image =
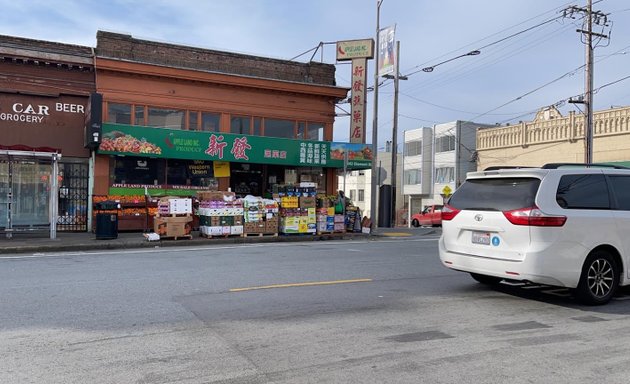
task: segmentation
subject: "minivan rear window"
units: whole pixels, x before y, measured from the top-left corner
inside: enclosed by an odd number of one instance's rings
[[[534,178],[485,178],[483,179],[469,179],[457,189],[448,202],[449,205],[457,209],[462,210],[505,211],[534,206],[535,199],[540,183],[540,179]]]

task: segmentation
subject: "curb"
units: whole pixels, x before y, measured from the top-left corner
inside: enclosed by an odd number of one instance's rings
[[[62,244],[31,245],[0,247],[0,255],[5,254],[44,253],[49,252],[109,250],[122,249],[160,248],[173,247],[202,246],[226,244],[244,244],[267,243],[322,241],[349,240],[360,238],[369,238],[369,235],[359,233],[351,234],[344,233],[337,235],[315,235],[301,236],[297,235],[270,237],[242,237],[207,239],[173,240],[162,240],[149,242],[145,240],[126,242],[113,242],[107,243],[108,240],[97,240],[93,239],[94,243]]]

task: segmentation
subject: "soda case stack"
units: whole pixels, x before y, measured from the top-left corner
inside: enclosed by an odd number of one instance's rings
[[[317,231],[316,208],[316,187],[311,185],[307,186],[297,186],[287,185],[285,186],[279,186],[274,197],[280,202],[280,232],[284,234],[315,234]]]
[[[329,204],[321,203],[317,205],[321,207],[317,209],[316,213],[317,227],[317,233],[330,233],[334,232],[334,222],[335,208],[326,206]],[[326,201],[324,198],[322,201]]]
[[[154,218],[154,232],[163,237],[171,237],[175,238],[182,237],[190,237],[192,217],[192,198],[170,197],[163,197],[158,200],[157,214]]]
[[[199,204],[198,212],[201,235],[207,237],[225,237],[233,235],[241,236],[244,232],[244,208],[242,200],[236,198],[234,192],[216,191],[210,192],[198,192]]]
[[[263,199],[258,197],[248,196],[243,199],[244,209],[244,234],[277,234],[279,226],[278,213],[279,215],[279,207],[277,202],[273,200]]]

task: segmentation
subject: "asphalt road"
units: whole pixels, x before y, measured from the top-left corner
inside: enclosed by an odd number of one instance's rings
[[[564,289],[503,285],[492,289],[476,283],[469,276],[442,268],[437,257],[437,236],[417,237],[354,241],[252,244],[106,252],[0,256],[0,382],[5,383],[502,383],[581,383],[590,382],[627,383],[630,363],[630,297],[623,293],[605,307],[580,307]]]

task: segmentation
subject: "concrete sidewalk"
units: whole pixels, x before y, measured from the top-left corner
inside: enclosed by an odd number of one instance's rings
[[[379,228],[374,236],[360,233],[348,233],[313,235],[295,235],[232,237],[203,238],[196,231],[192,233],[192,238],[175,240],[167,239],[156,241],[148,241],[140,232],[119,232],[117,239],[103,240],[97,240],[94,233],[82,232],[78,233],[58,232],[56,239],[50,239],[47,233],[22,233],[14,234],[10,240],[0,235],[0,254],[57,252],[62,251],[79,251],[140,248],[149,248],[173,246],[199,246],[215,244],[228,244],[278,242],[292,242],[338,240],[353,240],[357,239],[374,240],[391,237],[408,237],[428,235],[436,233],[440,229],[426,228]]]

